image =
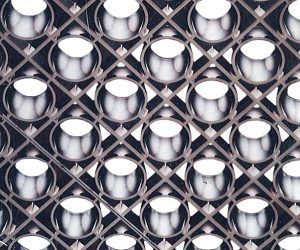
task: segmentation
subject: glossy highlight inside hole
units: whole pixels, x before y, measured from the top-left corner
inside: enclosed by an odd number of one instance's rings
[[[113,249],[123,250],[132,248],[133,247],[136,245],[136,240],[129,236],[125,235],[114,235],[106,240],[106,245]]]
[[[43,12],[47,7],[47,5],[45,1],[41,0],[25,0],[27,1],[21,0],[11,0],[11,3],[14,9],[18,11],[20,14],[28,16],[34,16],[39,14]]]
[[[16,81],[13,85],[16,90],[23,95],[32,97],[41,95],[43,93],[47,90],[47,85],[43,82],[37,79],[31,78],[24,78],[26,79],[21,79]]]
[[[223,240],[216,236],[212,235],[201,235],[192,241],[192,242],[197,248],[205,250],[218,249],[221,245],[223,242]]]
[[[298,0],[297,0],[293,2],[289,5],[288,10],[291,15],[295,18],[299,20],[300,20],[300,11],[299,13],[300,7],[300,1]]]
[[[249,138],[256,139],[260,138],[268,134],[268,133],[271,129],[271,127],[268,123],[261,121],[246,121],[246,122],[240,125],[238,129],[241,134]]]
[[[249,198],[240,202],[236,205],[239,210],[246,213],[258,213],[260,212],[268,206],[268,203],[265,201],[261,199],[255,198]]]
[[[223,16],[229,11],[231,7],[231,3],[229,1],[223,0],[202,0],[196,4],[196,11],[203,17],[207,19],[217,19]]]
[[[27,249],[34,250],[43,250],[50,246],[50,242],[42,237],[38,236],[30,235],[29,236],[25,236],[19,239],[18,242],[21,246]]]
[[[60,126],[63,131],[71,136],[83,136],[89,133],[93,128],[93,126],[89,123],[86,121],[79,119],[68,119],[60,124]]]
[[[229,89],[227,85],[221,82],[217,81],[204,81],[196,86],[195,89],[198,94],[206,99],[210,99],[212,100],[217,99],[225,95]]]
[[[62,207],[70,212],[77,214],[86,212],[94,207],[93,203],[83,198],[77,197],[72,197],[66,199],[60,203]]]
[[[283,173],[284,171],[287,175],[295,177],[300,177],[300,160],[295,160],[297,161],[293,161],[286,164],[282,167]]]
[[[134,162],[124,158],[113,158],[104,163],[106,167],[112,174],[120,176],[125,176],[129,175],[135,171],[137,167],[137,166]]]
[[[157,120],[150,124],[150,128],[152,131],[152,132],[161,137],[169,138],[167,137],[173,137],[179,134],[182,129],[182,126],[179,124],[173,121],[169,120]]]
[[[222,162],[218,160],[212,159],[203,159],[196,161],[194,164],[194,168],[196,171],[202,175],[207,176],[214,176],[219,174],[223,172],[225,168],[225,164]]]
[[[16,169],[24,175],[27,176],[32,177],[39,176],[45,173],[48,169],[49,168],[47,163],[37,159],[22,159],[18,161],[17,161],[15,165]]]
[[[289,250],[299,250],[300,242],[300,237],[298,236],[292,236],[288,237],[282,240],[278,243],[278,247],[279,245],[282,249]]]
[[[137,12],[140,6],[138,2],[134,0],[106,0],[104,3],[104,8],[113,16],[119,18],[125,18],[130,16]]]
[[[105,86],[106,90],[110,92],[112,94],[118,97],[128,97],[134,94],[138,91],[138,86],[134,83],[131,81],[124,79],[116,79],[106,83]]]
[[[151,48],[154,53],[159,56],[165,58],[173,58],[179,55],[184,51],[185,47],[181,42],[172,39],[168,39],[167,38],[156,41],[152,45],[151,43]]]
[[[82,38],[78,37],[68,37],[70,38],[66,38],[60,41],[58,44],[59,49],[69,56],[72,57],[78,58],[83,57],[89,54],[93,49],[94,48],[93,44],[86,40]]]
[[[300,81],[296,82],[292,84],[287,88],[287,92],[288,96],[289,96],[295,99],[300,100]]]
[[[180,207],[181,203],[176,199],[171,197],[158,197],[150,202],[150,206],[156,211],[160,213],[168,213],[172,212],[176,210]]]
[[[262,60],[268,58],[272,54],[275,49],[275,45],[272,43],[268,41],[264,40],[253,40],[248,42],[241,47],[241,52],[246,56],[251,59],[256,60]]]

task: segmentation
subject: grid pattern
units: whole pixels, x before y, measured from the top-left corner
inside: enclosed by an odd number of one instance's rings
[[[53,111],[40,121],[29,123],[16,118],[1,105],[1,124],[8,130],[10,137],[10,145],[1,159],[1,200],[6,203],[12,212],[12,226],[0,237],[3,250],[18,237],[38,230],[59,249],[97,249],[98,245],[112,233],[117,225],[125,225],[134,237],[154,249],[175,249],[204,231],[207,227],[212,228],[238,249],[270,249],[278,239],[285,235],[288,229],[299,225],[298,204],[283,198],[274,190],[272,182],[268,177],[270,170],[276,167],[298,149],[299,133],[298,126],[290,122],[277,111],[276,102],[272,101],[271,96],[284,86],[299,69],[299,45],[290,39],[279,26],[282,19],[278,18],[289,1],[258,1],[244,0],[230,1],[237,6],[240,25],[230,38],[217,44],[212,44],[200,40],[190,32],[185,18],[189,18],[188,12],[194,1],[138,1],[146,7],[147,25],[147,32],[142,32],[132,41],[120,42],[111,40],[98,30],[93,19],[95,9],[101,1],[72,1],[48,0],[53,10],[53,24],[46,34],[34,40],[24,40],[16,38],[2,24],[0,31],[1,44],[8,53],[8,61],[6,69],[2,72],[0,85],[1,93],[12,80],[33,68],[55,91],[55,102]],[[168,87],[153,80],[142,71],[140,62],[132,55],[139,47],[148,44],[164,27],[172,27],[186,44],[193,47],[201,56],[193,61],[192,74],[186,73],[183,79],[168,85]],[[103,82],[121,63],[138,79],[138,84],[144,84],[148,93],[146,112],[133,121],[121,125],[110,121],[102,114],[98,114],[88,93],[96,85]],[[286,59],[281,74],[269,83],[257,86],[247,83],[232,70],[231,60],[226,60],[226,54],[243,42],[252,30],[260,26],[268,32],[276,44],[283,52]],[[229,86],[236,86],[238,102],[235,115],[218,124],[211,125],[201,122],[187,112],[185,100],[182,95],[190,84],[194,84],[212,64],[225,76]],[[143,151],[140,143],[141,137],[135,136],[143,124],[147,124],[154,114],[166,106],[174,111],[184,125],[188,125],[194,132],[188,154],[173,162],[161,162],[151,159],[148,153]],[[146,189],[134,198],[121,202],[112,199],[97,190],[90,172],[97,164],[103,164],[107,156],[113,153],[122,144],[138,161],[146,166],[147,174]],[[95,72],[86,80],[71,84],[61,78],[50,69],[48,55],[50,47],[73,27],[80,27],[92,42],[98,47],[102,57],[101,68]],[[242,117],[257,106],[270,123],[280,128],[281,142],[279,152],[266,162],[254,164],[244,162],[229,147],[225,134],[241,122]],[[92,123],[100,128],[102,135],[101,149],[85,160],[77,162],[65,160],[52,150],[49,140],[49,132],[64,117],[68,116],[74,108],[80,108]],[[235,176],[233,191],[217,201],[202,201],[186,190],[182,171],[209,147],[213,147],[227,164],[232,165]],[[139,220],[139,206],[150,199],[161,186],[166,186],[190,208],[189,225],[185,231],[171,238],[163,239],[146,232]],[[57,232],[50,221],[50,212],[58,201],[71,194],[75,194],[77,189],[101,208],[102,212],[101,228],[90,236],[80,239],[71,239]],[[262,238],[250,240],[238,235],[230,229],[227,218],[222,211],[235,204],[251,189],[256,190],[276,208],[277,224],[273,231]],[[8,190],[4,176],[9,166],[19,159],[27,155],[40,157],[52,166],[57,177],[55,189],[39,202],[24,201]],[[1,0],[0,5],[3,6],[5,2]],[[155,96],[150,99],[150,92]]]

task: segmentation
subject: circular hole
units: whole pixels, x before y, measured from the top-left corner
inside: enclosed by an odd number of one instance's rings
[[[83,213],[93,208],[94,207],[93,203],[87,200],[87,199],[76,197],[72,197],[64,200],[60,203],[62,207],[72,213],[78,214]]]
[[[298,159],[297,161],[293,161],[286,164],[282,167],[283,173],[284,171],[287,175],[295,177],[300,177],[300,162]]]
[[[132,95],[138,91],[138,86],[134,83],[128,80],[124,79],[116,79],[106,83],[105,86],[106,90],[110,92],[112,94],[118,97],[128,97]]]
[[[179,134],[182,129],[182,126],[179,124],[173,121],[169,120],[159,120],[150,124],[150,128],[152,131],[152,132],[161,137],[167,138],[172,137],[173,137]]]
[[[77,137],[83,136],[89,133],[93,128],[93,127],[89,122],[79,119],[68,119],[60,124],[61,129],[66,133],[72,136],[79,136]]]
[[[255,198],[249,198],[251,199],[246,199],[240,202],[236,205],[239,210],[246,213],[250,213],[255,214],[253,213],[258,213],[264,209],[268,206],[268,203],[265,201],[261,199]]]
[[[300,81],[298,82],[296,82],[292,84],[287,88],[287,92],[288,96],[289,96],[295,99],[300,100]]]
[[[193,244],[199,249],[207,250],[216,249],[220,249],[218,248],[222,246],[223,240],[220,238],[216,236],[212,235],[201,235],[192,241]]]
[[[202,0],[196,4],[196,9],[199,14],[203,17],[207,19],[217,19],[223,16],[229,11],[231,7],[231,3],[229,1],[223,0]]]
[[[155,199],[150,202],[150,206],[156,211],[160,213],[168,213],[172,212],[176,210],[180,207],[181,203],[176,199],[171,197],[160,197]]]
[[[241,134],[249,138],[255,139],[260,138],[268,134],[268,133],[271,129],[271,127],[268,123],[261,121],[248,121],[240,125],[238,129]]]
[[[225,95],[229,89],[227,85],[221,82],[217,81],[204,81],[196,86],[195,89],[198,94],[203,97],[207,99],[217,99]]]
[[[154,53],[159,56],[165,58],[173,58],[179,55],[185,50],[185,46],[180,42],[172,39],[169,39],[165,38],[167,39],[162,39],[157,41],[152,44],[151,43],[151,48]]]
[[[130,175],[132,173],[136,170],[137,166],[135,163],[127,159],[121,158],[114,158],[112,159],[111,159],[106,162],[105,163],[106,168],[112,173],[115,175],[122,176]]]
[[[104,8],[113,16],[119,18],[125,18],[130,16],[137,12],[140,6],[138,2],[134,0],[121,0],[123,1],[115,0],[106,0],[104,3]]]
[[[268,41],[262,40],[254,40],[248,42],[241,47],[241,52],[246,56],[251,59],[256,60],[261,60],[267,58],[272,54],[275,49],[275,45],[272,43]]]
[[[21,79],[16,81],[13,85],[16,90],[23,95],[32,97],[40,95],[46,91],[47,89],[47,85],[43,82],[37,79],[31,78],[27,78],[25,79]]]
[[[46,172],[47,171],[49,167],[48,167],[47,163],[37,159],[22,159],[15,163],[15,165],[17,170],[21,172],[22,174],[30,177],[34,177],[39,176]]]
[[[18,11],[20,14],[28,16],[34,16],[39,14],[43,12],[47,7],[47,5],[45,1],[41,0],[25,0],[27,1],[21,0],[11,0],[11,3],[14,9]]]
[[[106,245],[112,249],[116,249],[121,250],[129,249],[133,248],[136,244],[136,240],[129,236],[125,235],[114,235],[106,240]]]
[[[299,20],[300,20],[300,15],[299,11],[300,7],[300,1],[298,0],[297,0],[293,2],[289,5],[288,10],[291,15],[295,18]]]
[[[44,238],[40,236],[28,235],[30,236],[25,236],[21,238],[17,241],[20,245],[26,249],[33,250],[43,250],[50,246],[50,242]]]
[[[75,57],[78,58],[83,57],[87,55],[93,50],[94,46],[88,41],[82,38],[76,37],[71,37],[69,38],[68,38],[61,40],[58,44],[59,49],[61,50],[66,54],[71,57]]]
[[[279,245],[282,249],[289,250],[299,250],[300,242],[300,237],[298,236],[292,236],[288,237],[282,240],[278,243],[278,247]]]
[[[196,161],[194,164],[194,169],[199,173],[202,175],[209,176],[214,176],[219,174],[222,173],[225,168],[225,164],[223,162],[213,159],[203,159]]]

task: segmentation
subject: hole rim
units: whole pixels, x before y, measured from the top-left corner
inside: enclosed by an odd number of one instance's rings
[[[278,239],[273,246],[272,249],[273,250],[278,249],[275,247],[279,247],[280,249],[281,250],[290,250],[279,245],[281,242],[289,238],[299,238],[299,243],[300,241],[300,235],[298,234],[288,234],[290,235],[285,235],[285,236]]]
[[[98,165],[96,170],[94,179],[98,190],[108,197],[112,199],[119,200],[128,200],[133,198],[142,193],[146,186],[146,178],[145,178],[147,175],[146,170],[143,164],[144,163],[140,163],[136,160],[131,157],[127,156],[123,156],[115,155],[117,156],[110,157],[106,159],[105,160],[105,161]],[[116,158],[125,159],[130,161],[134,163],[136,165],[136,169],[131,173],[129,175],[121,176],[122,177],[126,177],[131,175],[134,173],[139,172],[141,171],[143,175],[143,180],[139,183],[141,184],[137,192],[125,198],[119,198],[115,197],[110,194],[107,193],[102,187],[102,185],[100,179],[100,171],[104,168],[108,171],[110,172],[106,166],[105,165],[106,162],[110,160]],[[111,173],[114,175],[116,174]]]
[[[24,15],[15,10],[12,5],[11,5],[14,10],[18,12],[21,16],[25,17],[29,17],[34,18],[39,15],[48,11],[49,11],[50,19],[47,24],[43,32],[40,34],[36,36],[32,37],[27,37],[25,38],[15,34],[11,31],[9,29],[6,24],[7,20],[3,17],[5,16],[4,13],[8,7],[11,0],[6,0],[6,1],[1,8],[0,13],[0,20],[6,32],[7,32],[12,36],[18,39],[23,40],[30,41],[38,39],[46,35],[47,32],[49,32],[53,26],[54,22],[54,12],[51,6],[48,1],[49,0],[43,0],[47,5],[46,9],[37,15],[31,16]]]
[[[91,40],[83,35],[79,35],[69,34],[71,35],[62,36],[54,42],[52,46],[50,48],[48,54],[48,63],[51,70],[64,81],[69,82],[69,84],[76,83],[80,83],[91,78],[93,73],[93,72],[97,72],[101,66],[102,62],[102,55],[99,48],[98,47],[95,42]],[[70,60],[79,60],[83,58],[88,55],[95,53],[97,54],[97,57],[96,62],[91,73],[84,77],[79,79],[74,79],[68,78],[59,73],[56,69],[55,63],[53,59],[53,56],[54,50],[60,51],[66,55],[72,59]],[[93,45],[93,49],[87,54],[83,57],[71,57],[66,54],[62,51],[60,49],[58,46],[58,43],[63,40],[67,39],[70,38],[81,38],[87,41]],[[77,84],[73,84],[74,86]]]
[[[264,37],[252,37],[250,38],[245,40],[238,46],[233,50],[232,59],[232,66],[235,74],[239,76],[243,81],[251,85],[258,86],[266,84],[271,82],[276,79],[283,70],[284,66],[285,57],[283,52],[281,48],[275,43],[271,39]],[[267,41],[271,43],[276,47],[270,56],[271,56],[271,58],[274,53],[278,53],[280,56],[280,63],[277,72],[270,78],[264,81],[256,81],[250,80],[244,77],[242,73],[240,71],[239,66],[237,66],[237,59],[238,53],[242,58],[244,55],[241,51],[241,47],[247,43],[256,40],[262,40]],[[259,61],[263,61],[267,59],[265,58],[266,59],[258,60]],[[251,59],[249,60],[256,61],[252,59]]]
[[[255,39],[253,40],[245,41],[242,46],[241,46],[239,51],[243,57],[247,57],[249,60],[254,61],[264,61],[270,57],[275,53],[276,49],[276,48],[275,44],[268,41],[269,40],[261,39]],[[263,44],[268,46],[272,46],[272,51],[270,50],[271,51],[266,51],[269,49],[265,47],[265,51],[269,52],[268,53],[262,57],[256,57],[257,55],[253,56],[255,57],[249,57],[253,55],[250,55],[249,52],[251,53],[255,47],[258,47]],[[248,51],[249,47],[248,49],[249,46],[251,51]]]
[[[57,48],[64,54],[70,58],[75,59],[82,59],[91,54],[94,49],[94,44],[86,39],[85,39],[82,37],[66,37],[68,38],[61,39],[57,44]],[[75,43],[77,48],[77,46],[82,46],[82,47],[86,46],[87,47],[88,46],[89,48],[85,48],[84,54],[71,54],[73,55],[69,54],[74,52],[67,49],[69,49],[68,46],[69,46],[73,43]],[[73,46],[72,51],[74,48]]]
[[[82,158],[78,159],[73,159],[63,155],[57,150],[57,139],[56,141],[53,135],[54,133],[57,129],[62,131],[64,134],[64,131],[60,128],[60,124],[67,120],[72,119],[80,119],[85,121],[91,124],[92,126],[92,128],[89,133],[92,133],[94,130],[97,134],[97,142],[94,146],[94,148],[93,152],[94,152],[100,148],[101,147],[102,139],[101,133],[99,128],[95,125],[89,120],[88,119],[81,116],[69,116],[60,120],[52,127],[50,132],[49,137],[50,144],[54,152],[59,156],[64,159],[68,161],[75,162],[80,162],[88,159],[91,158],[93,153],[88,155]]]
[[[8,189],[18,198],[22,200],[29,201],[38,201],[43,199],[48,196],[48,195],[54,191],[56,183],[57,183],[57,177],[54,169],[51,163],[49,163],[44,159],[40,157],[29,156],[25,156],[14,161],[8,168],[5,175],[5,183]],[[42,162],[47,164],[48,168],[43,174],[48,173],[46,172],[51,172],[53,178],[51,183],[49,187],[47,192],[41,196],[33,199],[29,199],[20,195],[15,192],[11,186],[10,177],[9,179],[10,174],[14,167],[17,170],[15,171],[21,172],[15,167],[16,163],[25,159],[30,159],[39,160]],[[30,177],[32,176],[26,176],[25,174],[26,177],[33,178],[40,176],[41,175]]]
[[[204,38],[197,33],[194,27],[192,19],[192,15],[195,10],[197,14],[198,13],[196,10],[196,6],[199,1],[196,1],[192,6],[189,11],[187,17],[188,27],[189,29],[198,39],[207,43],[211,43],[215,44],[216,43],[220,43],[225,41],[229,39],[232,35],[233,34],[237,32],[239,27],[240,27],[241,22],[241,18],[239,12],[239,10],[235,3],[231,2],[231,7],[227,13],[223,16],[220,18],[213,20],[209,19],[205,19],[211,21],[219,20],[225,16],[226,15],[230,15],[231,12],[234,11],[236,16],[235,25],[234,23],[234,28],[229,35],[224,38],[216,40],[209,40]]]
[[[21,77],[17,77],[6,86],[3,92],[3,98],[2,96],[4,107],[8,113],[16,119],[21,121],[28,122],[34,122],[39,121],[47,117],[53,110],[55,106],[56,102],[56,97],[55,92],[50,84],[42,78],[35,76],[23,76]],[[51,99],[47,110],[43,115],[35,119],[26,119],[16,116],[10,109],[10,103],[9,105],[7,98],[7,94],[11,89],[12,93],[16,92],[21,95],[25,98],[35,99],[42,95],[49,93],[51,95]],[[18,91],[14,88],[14,83],[18,81],[25,79],[34,79],[43,82],[47,87],[45,91],[39,95],[35,96],[28,96],[24,95]]]
[[[116,249],[110,246],[109,247],[114,250],[123,250],[136,249],[141,250],[139,249],[144,249],[143,246],[143,245],[140,240],[136,238],[128,232],[124,233],[116,233],[112,234],[107,237],[105,237],[104,241],[98,246],[97,250],[102,250],[106,249],[104,247],[108,246],[105,241],[116,236],[126,236],[131,238],[135,240],[135,245],[134,245],[131,247],[126,249],[124,248],[120,249]]]
[[[185,250],[189,249],[189,247],[194,246],[195,249],[198,249],[196,245],[192,242],[199,237],[204,236],[213,236],[218,238],[223,241],[222,242],[220,246],[218,247],[221,247],[225,245],[227,246],[226,250],[232,250],[232,248],[229,242],[219,235],[214,233],[204,233],[206,232],[199,234],[193,237],[185,244],[184,249]],[[222,248],[218,248],[216,249],[212,249],[215,250],[220,249]]]
[[[285,7],[284,5],[284,7],[280,14],[279,22],[280,28],[284,35],[288,37],[290,40],[296,43],[299,43],[299,39],[297,39],[293,38],[288,29],[286,24],[285,19],[292,18],[298,22],[300,23],[300,19],[296,19],[295,17],[291,15],[288,9],[289,9],[290,5],[296,1],[297,0],[289,2]],[[266,1],[268,0],[264,0]]]
[[[268,200],[261,196],[251,196],[247,195],[249,196],[244,196],[243,198],[239,199],[235,202],[230,205],[229,204],[228,215],[228,219],[227,219],[229,226],[233,232],[239,236],[240,237],[248,239],[261,239],[268,235],[271,232],[277,227],[278,219],[277,211],[273,203],[270,203],[269,200]],[[260,199],[264,201],[269,205],[264,208],[264,209],[268,209],[269,206],[272,210],[274,214],[274,219],[272,223],[272,225],[268,231],[261,235],[256,237],[250,237],[242,234],[238,232],[239,231],[235,229],[235,226],[232,220],[232,215],[233,209],[236,209],[240,211],[237,207],[236,205],[240,202],[241,202],[248,199]],[[241,211],[244,213],[246,212]]]
[[[149,123],[144,123],[142,128],[141,135],[141,146],[144,152],[157,161],[162,162],[174,162],[176,161],[185,155],[190,148],[192,143],[190,138],[192,138],[191,133],[191,132],[188,126],[178,119],[174,118],[172,116],[168,117],[160,117],[152,119]],[[149,129],[149,133],[153,135],[153,133],[151,129],[150,130],[150,125],[154,122],[158,121],[161,120],[169,120],[174,122],[180,124],[182,128],[178,135],[175,136],[180,136],[182,132],[183,133],[187,133],[186,134],[189,138],[188,142],[185,146],[184,150],[183,151],[179,156],[172,158],[172,160],[166,160],[160,159],[150,153],[148,149],[148,138],[145,138],[145,134],[147,129]],[[167,137],[164,139],[170,139],[175,137]]]
[[[106,80],[98,85],[95,94],[95,100],[94,100],[97,111],[102,114],[105,118],[111,121],[118,123],[124,123],[135,120],[135,119],[139,117],[145,112],[148,101],[147,102],[148,98],[147,91],[146,91],[144,83],[139,83],[135,80],[130,77],[130,76],[126,77],[120,76],[116,76]],[[140,110],[137,115],[136,115],[131,118],[122,120],[118,120],[107,115],[106,112],[103,112],[102,106],[98,101],[98,97],[101,91],[103,93],[107,92],[111,94],[117,99],[125,100],[130,98],[134,96],[138,97],[141,93],[143,95],[144,101],[143,99],[143,104],[140,108]],[[131,82],[137,86],[138,88],[136,92],[131,95],[127,97],[119,97],[114,95],[105,88],[105,85],[110,82],[116,80],[120,80],[127,80]]]
[[[187,110],[188,110],[188,114],[197,120],[204,123],[212,124],[219,123],[223,122],[233,115],[237,107],[238,103],[238,97],[237,92],[233,85],[220,78],[211,77],[207,77],[207,78],[199,80],[200,81],[195,82],[195,84],[191,84],[188,88],[185,101]],[[203,98],[203,97],[199,95],[195,89],[195,87],[202,83],[208,81],[217,81],[224,84],[228,87],[228,89],[224,96],[220,98],[226,97],[229,95],[233,95],[234,97],[232,106],[230,112],[223,118],[216,121],[207,121],[197,116],[193,110],[190,100],[191,100],[191,95],[194,91],[196,93],[195,94],[201,98]],[[217,99],[212,99],[209,101],[215,101],[220,99],[221,98]]]
[[[284,117],[287,121],[293,124],[299,125],[299,122],[291,120],[287,115],[282,103],[285,97],[291,99],[295,102],[300,104],[300,99],[296,99],[288,95],[288,88],[295,83],[300,83],[300,79],[295,79],[289,82],[279,90],[277,95],[276,98],[276,108],[280,115]]]
[[[260,118],[247,118],[240,122],[232,128],[232,129],[229,136],[229,141],[230,141],[234,143],[230,143],[230,148],[234,154],[235,154],[242,160],[246,162],[256,163],[260,163],[265,162],[272,158],[273,156],[279,152],[280,148],[282,142],[281,141],[280,133],[277,127],[266,119],[262,117]],[[236,144],[233,139],[239,131],[238,128],[241,127],[239,126],[249,121],[262,121],[270,125],[270,129],[266,135],[264,136],[268,136],[269,133],[275,132],[277,136],[277,143],[276,147],[274,147],[272,154],[264,159],[263,161],[252,161],[243,157],[244,156],[240,155],[236,147]],[[256,140],[261,139],[259,138],[257,139],[253,139]],[[250,139],[247,137],[246,137],[246,138]]]
[[[294,162],[298,161],[300,165],[300,158],[293,158],[286,161],[282,162],[279,163],[279,167],[278,168],[274,170],[273,177],[273,181],[272,179],[273,185],[273,186],[277,194],[284,199],[290,202],[295,203],[299,203],[299,200],[289,198],[289,197],[284,195],[284,194],[281,190],[280,183],[279,185],[278,180],[280,172],[283,172],[283,167],[288,164],[292,162]],[[296,178],[300,180],[300,176],[296,176],[296,177],[286,174],[287,175],[293,178]]]
[[[106,34],[106,32],[103,32],[103,31],[100,25],[100,20],[98,19],[98,15],[101,9],[109,15],[111,14],[104,8],[104,2],[100,2],[102,3],[99,3],[95,10],[94,18],[94,22],[96,26],[97,29],[102,32],[104,36],[110,40],[113,40],[119,42],[123,42],[130,41],[135,39],[143,33],[147,26],[149,21],[148,14],[147,10],[143,2],[138,2],[139,4],[140,5],[138,10],[130,16],[125,18],[120,18],[112,16],[114,19],[125,20],[136,14],[140,12],[140,11],[143,12],[143,19],[144,19],[141,27],[140,28],[138,33],[131,37],[127,39],[123,39],[113,38]]]
[[[39,237],[40,237],[49,242],[49,245],[44,249],[39,249],[42,250],[57,250],[56,246],[48,239],[43,235],[38,233],[34,234],[35,233],[28,233],[30,234],[25,234],[18,237],[9,245],[8,250],[12,250],[14,249],[16,244],[18,244],[25,248],[25,247],[18,242],[19,240],[23,238],[32,236]]]
[[[166,60],[173,60],[178,57],[182,55],[185,50],[185,46],[183,42],[182,41],[180,42],[173,39],[167,38],[169,37],[165,37],[162,39],[160,39],[151,43],[148,49],[152,51],[151,52],[161,59]],[[161,51],[163,54],[166,49],[160,50],[159,46],[165,47],[166,45],[166,43],[172,43],[170,44],[176,47],[172,48],[177,50],[176,53],[177,54],[171,55],[163,55],[162,56]],[[178,47],[180,46],[181,48]]]
[[[239,123],[238,133],[242,136],[250,140],[258,140],[263,138],[267,136],[271,130],[271,126],[262,120],[254,120],[250,119],[246,121],[240,124]],[[257,125],[257,127],[262,126],[262,131],[256,135],[250,134],[246,134],[249,132],[254,132],[249,130],[253,129],[252,128],[256,127]]]
[[[103,218],[100,207],[94,202],[87,197],[82,195],[77,195],[71,194],[58,201],[54,206],[50,214],[51,220],[52,225],[56,231],[57,231],[65,237],[72,239],[80,239],[85,238],[95,233],[98,229],[101,222]],[[98,220],[93,230],[87,234],[86,234],[79,236],[72,236],[65,233],[58,228],[56,224],[56,212],[59,207],[59,206],[64,210],[65,210],[61,205],[61,203],[65,200],[71,198],[76,198],[85,199],[93,204],[93,207],[89,210],[96,209],[98,217]]]
[[[226,162],[226,161],[222,159],[217,156],[213,157],[208,156],[205,156],[201,157],[196,157],[192,162],[192,164],[188,163],[185,173],[184,178],[185,185],[188,191],[192,194],[197,198],[201,200],[208,201],[214,201],[222,199],[230,193],[234,187],[236,179],[235,178],[235,174],[233,170],[233,167]],[[190,171],[192,171],[194,167],[194,163],[195,163],[202,160],[207,160],[205,159],[210,159],[214,160],[219,161],[224,164],[224,168],[222,172],[217,175],[212,175],[207,177],[213,177],[221,175],[219,174],[224,174],[228,170],[231,174],[232,179],[231,179],[226,192],[216,198],[208,199],[201,196],[200,196],[194,192],[192,190],[188,177],[190,173]],[[203,176],[200,172],[199,174]]]
[[[159,194],[153,197],[152,197],[142,204],[140,212],[140,221],[143,228],[146,232],[156,237],[163,238],[171,238],[180,234],[186,230],[189,225],[190,219],[190,215],[188,207],[186,203],[182,202],[182,200],[177,197],[173,195],[169,195]],[[178,208],[175,211],[181,208],[182,207],[184,208],[187,215],[185,222],[180,231],[179,231],[174,234],[166,236],[162,236],[151,231],[150,230],[146,224],[145,221],[145,215],[144,217],[145,210],[149,205],[150,207],[150,202],[157,198],[164,198],[162,197],[172,198],[176,199],[180,204]]]
[[[150,132],[161,139],[171,139],[180,136],[184,128],[182,125],[175,121],[168,119],[163,118],[161,119],[154,120],[150,123],[149,124],[149,128]],[[171,126],[172,123],[175,127],[176,125],[178,129],[174,129],[177,130],[179,131],[177,132],[176,130],[176,134],[172,134],[164,136],[164,135],[157,133],[156,128],[155,129],[151,128],[151,125],[154,125],[155,123],[159,126],[156,127],[160,127],[162,124],[159,122],[166,122],[166,125],[163,126],[166,127],[169,125]],[[159,123],[161,124],[158,124]]]
[[[189,45],[175,36],[160,36],[153,39],[144,46],[142,50],[141,55],[140,63],[142,67],[144,74],[151,79],[157,82],[162,83],[168,85],[168,84],[177,82],[188,76],[192,68],[193,64],[193,54],[191,49]],[[178,55],[175,58],[182,55],[182,54],[187,52],[189,56],[184,74],[178,77],[174,80],[163,80],[159,79],[151,74],[151,73],[145,59],[145,55],[146,53],[150,53],[150,54],[154,53],[151,48],[151,45],[156,42],[163,39],[167,39],[174,40],[184,45],[185,49]],[[161,57],[162,59],[167,60],[173,60],[174,58],[165,58]]]

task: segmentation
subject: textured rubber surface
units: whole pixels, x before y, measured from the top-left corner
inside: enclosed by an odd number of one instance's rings
[[[0,137],[0,249],[27,249],[20,239],[30,236],[40,236],[49,243],[45,249],[116,249],[107,245],[111,237],[121,235],[135,239],[133,249],[208,249],[201,245],[201,236],[211,236],[210,241],[223,240],[215,249],[280,249],[277,245],[279,241],[299,234],[300,177],[295,172],[300,167],[299,130],[300,98],[294,97],[300,88],[288,89],[299,81],[300,21],[288,11],[289,0],[266,1],[242,0],[230,1],[231,6],[221,18],[206,19],[197,12],[197,3],[191,0],[161,1],[157,0],[137,1],[139,6],[136,12],[128,18],[116,18],[107,13],[102,1],[90,0],[47,0],[47,6],[40,15],[25,17],[14,9],[10,1],[0,0],[1,14],[0,37],[1,92]],[[110,93],[107,86],[118,79],[127,80],[138,89],[130,96],[119,97]],[[15,83],[23,79],[33,79],[47,89],[35,96],[19,94]],[[70,38],[82,38],[77,46],[79,53],[86,41],[93,46],[83,55],[68,55],[62,51],[60,42]],[[182,46],[182,51],[173,57],[159,56],[152,45],[167,38],[169,47],[173,42]],[[266,42],[274,47],[266,57],[246,55],[246,45],[259,40],[254,48],[259,50]],[[169,121],[169,126],[179,126],[177,133],[166,136],[160,134],[160,121]],[[209,88],[226,88],[222,96],[205,97],[205,82]],[[23,174],[20,169],[27,162],[31,165],[42,170],[38,175]],[[67,132],[62,126],[73,120],[80,122],[76,131]],[[122,168],[122,164],[135,165],[130,173],[114,173],[113,169]],[[76,202],[76,211],[70,212],[66,207],[71,198]],[[115,158],[124,159],[122,163],[114,162]],[[258,126],[267,128],[262,134]],[[85,126],[91,128],[86,132],[82,132]],[[247,207],[253,211],[246,211],[242,204]],[[243,130],[245,123],[251,127]],[[213,166],[217,168],[217,173],[212,171]],[[159,130],[154,131],[156,122]]]

